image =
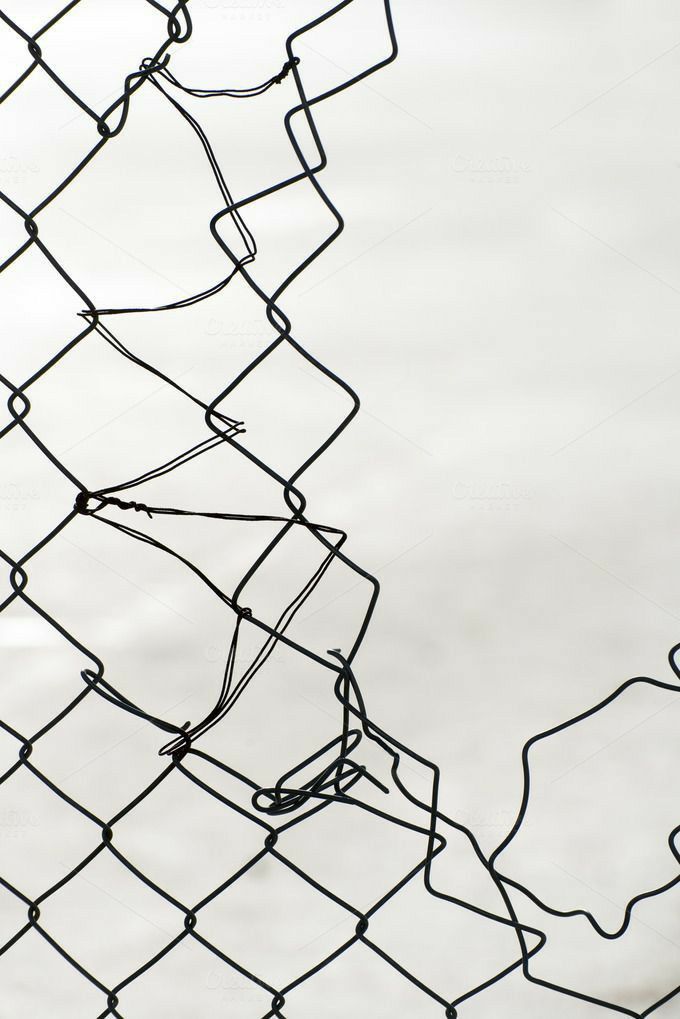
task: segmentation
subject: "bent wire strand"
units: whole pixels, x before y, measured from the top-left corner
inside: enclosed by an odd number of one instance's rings
[[[680,877],[637,896],[627,904],[622,925],[608,933],[587,910],[557,911],[530,890],[498,869],[498,859],[520,830],[529,806],[531,746],[603,710],[632,684],[643,683],[678,693],[680,686],[638,676],[591,709],[527,741],[522,754],[524,791],[517,819],[507,837],[487,856],[471,829],[440,810],[438,766],[386,733],[370,718],[353,668],[379,596],[379,581],[343,551],[348,535],[340,528],[308,519],[299,480],[345,430],[359,411],[359,399],[351,387],[298,341],[279,302],[287,289],[337,238],[345,227],[340,213],[318,181],[328,162],[314,116],[315,107],[361,82],[396,59],[398,48],[389,0],[383,2],[389,49],[384,58],[311,99],[306,93],[295,44],[307,33],[332,19],[356,0],[343,0],[289,35],[283,68],[258,86],[241,88],[186,86],[168,68],[172,46],[187,43],[193,32],[188,0],[181,0],[170,10],[154,0],[142,0],[166,18],[166,36],[154,55],[125,77],[122,94],[99,116],[46,61],[40,40],[83,1],[73,0],[38,31],[30,35],[0,9],[0,20],[26,43],[32,62],[0,99],[6,102],[38,68],[94,122],[100,140],[33,210],[24,210],[3,192],[1,201],[22,219],[29,238],[0,266],[4,273],[33,246],[84,304],[84,328],[20,386],[0,376],[9,393],[10,422],[0,433],[0,439],[18,427],[77,490],[72,510],[18,560],[0,551],[10,570],[11,593],[0,605],[0,612],[19,598],[90,662],[81,672],[83,688],[55,717],[28,738],[4,720],[2,730],[19,743],[18,761],[0,777],[1,785],[23,768],[99,830],[99,841],[89,855],[38,897],[30,897],[0,875],[0,884],[27,906],[28,921],[0,949],[1,956],[33,929],[106,999],[100,1016],[124,1016],[124,991],[189,937],[271,996],[271,1006],[262,1018],[285,1017],[286,997],[360,942],[440,1006],[448,1019],[457,1015],[459,1006],[516,971],[542,987],[628,1016],[645,1017],[680,991],[680,985],[642,1013],[536,976],[529,965],[546,942],[546,933],[521,921],[510,891],[520,891],[551,916],[583,916],[598,935],[611,940],[624,936],[637,903],[674,887]],[[37,217],[81,174],[109,141],[124,130],[133,96],[143,85],[153,86],[189,127],[200,144],[225,205],[211,218],[210,233],[230,264],[223,278],[186,299],[155,307],[97,308],[40,237]],[[104,677],[104,662],[26,592],[30,562],[78,516],[90,518],[179,561],[205,584],[236,618],[215,706],[200,720],[177,726],[136,704]],[[202,409],[209,436],[133,478],[92,492],[29,426],[29,389],[53,367],[95,333],[116,352]],[[268,855],[356,919],[355,933],[310,969],[279,989],[226,954],[199,931],[200,912]],[[198,740],[226,717],[280,643],[326,670],[334,679],[334,692],[341,710],[340,734],[266,787],[201,749]],[[130,860],[114,843],[114,825],[134,811],[174,771],[264,832],[264,847],[197,904],[183,903]],[[51,935],[42,917],[47,901],[103,852],[110,852],[129,872],[178,910],[183,918],[181,931],[158,952],[112,988],[105,985]],[[258,298],[277,337],[207,404],[129,348],[104,321],[107,317],[177,311],[221,293],[238,275]],[[92,694],[158,728],[167,738],[159,753],[169,760],[155,778],[112,818],[101,819],[63,790],[30,759],[38,742]],[[417,877],[430,895],[511,931],[518,941],[520,956],[477,985],[445,998],[367,935],[372,917]],[[218,409],[284,343],[348,397],[352,406],[337,426],[288,478],[247,448],[247,423]],[[285,833],[331,807],[365,811],[388,824],[416,832],[426,840],[426,855],[368,910],[361,911],[296,864],[278,845]],[[293,82],[299,100],[285,114],[284,127],[300,171],[249,196],[234,200],[206,132],[173,92],[199,100],[255,99],[288,79]],[[288,514],[236,514],[154,505],[122,497],[128,491],[171,472],[226,444],[279,485]],[[280,191],[299,184],[311,186],[336,225],[269,295],[248,268],[257,262],[257,245],[241,210]],[[224,591],[201,569],[154,535],[105,514],[107,507],[132,514],[152,529],[154,518],[166,515],[281,525],[230,594]],[[343,564],[371,586],[371,598],[352,645],[346,653],[334,648],[324,657],[290,636],[291,625],[335,561]],[[317,569],[273,622],[257,617],[243,599],[246,588],[290,532],[301,527],[319,543],[323,554]],[[464,836],[496,891],[503,911],[496,913],[434,887],[431,865],[448,844],[442,826]],[[422,825],[378,807],[357,795],[365,783],[385,796],[389,787],[356,758],[363,741],[375,744],[389,762],[390,779],[403,800],[425,815]],[[190,769],[193,757],[234,778],[249,792],[249,809],[224,795]],[[411,793],[400,771],[405,758],[417,763],[432,776],[428,799]],[[259,650],[239,675],[236,653],[243,626],[254,626],[264,635]],[[306,159],[294,125],[302,117],[316,149],[314,166]],[[238,256],[219,231],[225,217],[231,221],[246,251]],[[680,865],[675,839],[680,825],[669,835],[669,848]],[[670,654],[671,667],[678,680],[675,647]],[[268,820],[292,816],[276,826]]]

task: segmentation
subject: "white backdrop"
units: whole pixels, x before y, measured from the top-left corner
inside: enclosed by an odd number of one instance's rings
[[[303,480],[312,518],[349,531],[348,554],[381,579],[382,597],[356,667],[374,719],[442,767],[442,804],[492,850],[512,824],[522,794],[521,749],[528,737],[585,709],[633,675],[672,679],[665,657],[680,634],[680,564],[675,541],[679,300],[677,91],[680,66],[680,11],[671,2],[394,2],[398,62],[317,110],[329,162],[322,182],[346,219],[346,232],[291,288],[282,302],[302,343],[357,390],[363,401],[358,419]],[[587,908],[614,930],[630,897],[673,877],[676,868],[666,843],[677,798],[677,697],[640,687],[599,718],[535,752],[536,807],[504,866],[559,908]],[[225,260],[207,228],[221,202],[195,137],[149,85],[134,96],[127,128],[39,218],[41,236],[99,307],[163,304],[195,292],[224,275]],[[176,563],[81,518],[30,565],[30,590],[102,657],[123,688],[180,723],[210,709],[223,662],[225,631],[222,609]],[[122,481],[201,437],[197,421],[157,383],[92,336],[32,391],[31,427],[91,489]],[[640,1011],[677,984],[680,967],[680,912],[673,892],[640,907],[621,942],[600,942],[583,919],[550,921],[518,896],[521,917],[551,934],[536,973]],[[237,280],[218,297],[186,311],[114,319],[116,335],[204,397],[213,396],[272,336],[258,305]],[[268,783],[337,731],[338,716],[324,677],[281,656],[209,740],[212,750]],[[171,56],[178,79],[198,87],[255,85],[280,69],[287,34],[326,8],[319,0],[192,0],[194,37]],[[173,909],[103,865],[45,915],[45,926],[112,983],[177,933]],[[43,75],[36,73],[0,109],[0,188],[26,209],[37,204],[94,144],[95,126]],[[110,814],[158,770],[158,738],[125,714],[117,720],[91,697],[68,734],[50,736],[36,761],[72,796]],[[163,18],[139,0],[86,0],[43,41],[46,58],[99,111],[119,93],[122,80],[163,39]],[[247,442],[284,471],[294,469],[348,409],[347,401],[284,353],[225,409],[247,422]],[[383,931],[452,998],[517,957],[515,941],[407,894]],[[0,872],[35,896],[90,847],[93,833],[20,773],[0,789]],[[81,304],[33,251],[0,277],[4,375],[19,383],[79,330]],[[236,198],[266,186],[296,169],[281,122],[295,95],[291,79],[257,100],[194,102]],[[79,690],[77,656],[16,605],[0,619],[5,661],[0,715],[23,732],[34,731]],[[141,861],[147,852],[174,887],[214,868],[217,879],[240,836],[179,788],[165,793],[129,835]],[[125,1017],[256,1015],[263,1002],[188,945],[126,996]],[[17,558],[69,510],[75,491],[16,430],[0,444],[0,523],[3,547]],[[102,999],[32,934],[0,959],[0,1017],[95,1017]],[[363,959],[333,967],[286,1006],[286,1016],[436,1016],[442,1011],[384,967]],[[310,186],[303,184],[244,211],[260,250],[253,275],[269,291],[333,226]],[[331,951],[337,918],[319,915],[268,873],[257,891],[286,921],[260,935],[253,894],[233,903],[238,950],[314,963],[313,945]],[[309,95],[327,88],[388,52],[379,0],[359,0],[345,17],[300,42],[301,71]],[[158,502],[234,512],[281,512],[278,491],[231,465],[214,471],[205,458],[153,489]],[[252,533],[220,525],[159,522],[158,531],[229,586],[253,557]],[[303,638],[318,649],[347,645],[369,591],[339,569],[303,614]],[[515,975],[460,1010],[471,1017],[596,1016],[598,1008],[533,987]],[[462,848],[448,849],[440,880],[453,895],[498,905]],[[2,10],[32,32],[58,8],[47,0],[3,0]],[[27,66],[26,49],[0,28],[2,89]],[[26,239],[19,218],[1,210],[2,259]],[[306,849],[322,863],[330,839],[341,839],[355,868],[350,833],[328,830]],[[0,903],[3,941],[25,921],[10,895]],[[373,874],[398,850],[376,833]],[[301,545],[275,583],[292,580],[309,550]],[[665,1019],[680,1015],[673,1000],[657,1013]],[[8,737],[2,749],[9,765],[17,747]],[[291,732],[301,746],[290,760]]]

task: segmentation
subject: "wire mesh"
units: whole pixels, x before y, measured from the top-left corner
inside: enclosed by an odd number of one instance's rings
[[[229,967],[238,980],[270,997],[265,1011],[254,999],[248,1013],[262,1018],[295,1016],[295,993],[355,948],[371,953],[452,1019],[462,1005],[517,971],[535,985],[631,1017],[647,1015],[677,995],[680,985],[641,1013],[540,977],[532,971],[532,961],[546,943],[545,932],[522,921],[511,893],[515,890],[555,917],[581,916],[606,940],[624,936],[639,901],[669,891],[680,877],[636,896],[627,904],[623,924],[607,932],[587,910],[557,910],[498,867],[499,857],[517,835],[527,813],[531,786],[530,753],[532,746],[602,711],[632,685],[645,684],[677,693],[679,685],[641,677],[627,681],[603,702],[528,741],[523,750],[524,796],[514,825],[493,853],[485,854],[471,829],[440,810],[438,766],[387,733],[370,717],[353,669],[379,595],[379,582],[345,552],[346,534],[340,527],[310,521],[299,480],[347,428],[360,407],[353,389],[300,343],[280,302],[285,291],[342,233],[343,219],[318,179],[328,160],[314,116],[316,107],[390,64],[398,54],[390,2],[384,1],[384,27],[389,46],[387,55],[330,89],[308,97],[296,44],[356,1],[344,0],[288,36],[281,68],[259,86],[235,88],[188,87],[169,70],[170,52],[192,38],[189,0],[181,0],[170,11],[155,0],[140,0],[164,20],[166,33],[156,52],[125,77],[123,89],[101,114],[95,111],[49,63],[49,33],[86,0],[72,0],[35,33],[29,33],[0,9],[0,19],[26,46],[31,62],[0,99],[8,103],[32,75],[45,75],[92,123],[98,139],[78,163],[33,209],[23,209],[8,194],[0,193],[5,206],[22,222],[28,238],[0,266],[2,273],[33,248],[83,304],[82,325],[74,336],[21,384],[2,376],[11,417],[0,438],[19,430],[74,488],[74,507],[17,560],[3,551],[12,590],[0,610],[20,600],[89,663],[81,671],[82,689],[40,729],[27,735],[3,718],[0,725],[18,746],[17,761],[2,774],[2,785],[27,774],[92,827],[92,851],[35,897],[1,876],[2,887],[24,906],[28,917],[0,949],[8,954],[25,938],[38,936],[102,996],[99,1016],[125,1017],[126,992],[187,940]],[[40,230],[40,216],[124,128],[137,91],[153,87],[195,133],[225,203],[211,221],[209,230],[225,256],[226,276],[194,295],[155,307],[97,308],[49,247]],[[31,561],[75,520],[84,517],[175,559],[229,609],[233,622],[221,688],[212,709],[197,721],[178,726],[135,703],[106,677],[104,661],[28,593]],[[92,491],[50,447],[50,439],[30,427],[31,388],[96,332],[116,353],[204,411],[205,439],[123,483]],[[200,738],[223,721],[280,645],[305,659],[330,678],[338,704],[338,734],[267,787],[201,748]],[[284,868],[353,922],[353,932],[312,965],[277,987],[207,936],[200,923],[207,908],[267,859]],[[116,316],[175,311],[216,296],[238,276],[257,297],[277,337],[207,403],[124,344],[110,324]],[[138,810],[172,775],[192,784],[260,836],[260,844],[247,861],[197,901],[184,901],[116,845],[116,828]],[[121,980],[110,986],[69,951],[50,930],[50,901],[103,853],[172,909],[177,931],[152,957],[144,958]],[[159,773],[112,816],[100,817],[61,788],[40,765],[41,742],[87,699],[98,699],[159,732],[164,763]],[[247,447],[247,425],[219,409],[282,345],[351,400],[351,410],[291,475],[285,477]],[[513,961],[471,986],[449,988],[446,994],[382,946],[370,929],[379,911],[418,882],[430,896],[510,932],[518,946]],[[361,908],[299,864],[286,847],[287,837],[325,811],[361,812],[418,837],[423,854],[370,908]],[[300,168],[289,177],[235,201],[205,130],[180,99],[253,99],[284,83],[298,93],[285,118],[285,131]],[[283,515],[200,512],[179,507],[150,505],[127,494],[221,446],[229,446],[278,486],[287,509]],[[246,207],[301,182],[308,184],[335,222],[333,230],[268,294],[248,271],[258,254],[255,239],[243,218]],[[275,533],[229,594],[205,572],[154,533],[153,523],[165,515],[276,526]],[[338,561],[371,586],[370,600],[350,648],[320,654],[291,636],[298,613]],[[271,555],[296,530],[303,529],[320,545],[322,561],[275,620],[259,617],[242,599],[255,574],[266,573]],[[504,908],[498,913],[434,887],[433,864],[447,845],[446,828],[465,837]],[[411,763],[429,775],[428,795],[414,795],[403,772]],[[258,650],[246,663],[239,654],[245,629],[260,635]],[[315,161],[310,164],[295,126],[301,117],[315,144]],[[237,255],[220,230],[229,220],[246,253]],[[216,777],[230,779],[241,795],[226,796]],[[386,774],[365,763],[371,747]],[[382,797],[396,792],[398,807],[386,809]],[[680,825],[669,836],[669,849],[680,863],[675,841]],[[677,680],[676,646],[668,659]]]

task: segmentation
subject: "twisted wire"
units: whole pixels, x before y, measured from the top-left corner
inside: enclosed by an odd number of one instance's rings
[[[559,911],[499,867],[500,858],[520,831],[529,805],[531,789],[531,747],[601,712],[632,685],[643,684],[678,693],[680,685],[642,677],[629,680],[599,704],[527,741],[522,752],[524,789],[517,817],[509,833],[491,854],[485,854],[472,830],[440,809],[439,767],[386,732],[370,717],[355,674],[355,661],[367,632],[380,591],[378,580],[348,555],[344,529],[309,519],[300,479],[350,425],[360,406],[356,392],[297,339],[280,301],[288,288],[337,238],[344,229],[343,218],[319,180],[328,160],[314,116],[315,108],[392,63],[398,51],[390,1],[382,0],[388,55],[323,92],[308,97],[296,44],[309,32],[332,19],[356,0],[343,0],[289,35],[281,69],[256,87],[209,88],[184,85],[168,68],[173,47],[187,43],[193,34],[189,0],[179,0],[170,10],[155,0],[141,0],[165,19],[165,37],[155,53],[125,77],[121,94],[100,114],[90,107],[48,63],[49,31],[84,1],[73,0],[31,35],[0,9],[0,20],[25,43],[32,62],[0,98],[7,102],[33,73],[42,73],[93,121],[99,140],[35,208],[25,210],[1,191],[2,202],[22,220],[28,239],[0,265],[0,274],[34,247],[83,304],[81,331],[20,385],[0,375],[8,394],[10,421],[0,432],[0,439],[18,428],[75,489],[73,508],[18,560],[0,550],[8,569],[11,592],[0,605],[0,612],[19,599],[87,660],[78,694],[34,734],[26,735],[2,718],[0,728],[18,743],[17,761],[0,776],[0,786],[24,769],[93,826],[93,847],[86,857],[38,896],[31,897],[0,874],[0,884],[27,907],[27,922],[0,947],[2,956],[33,930],[103,997],[98,1018],[125,1015],[125,990],[189,938],[271,996],[270,1008],[259,1019],[286,1018],[285,1005],[294,1002],[294,992],[359,943],[441,1007],[447,1019],[457,1017],[461,1005],[518,971],[530,982],[560,994],[641,1019],[678,994],[680,985],[640,1013],[537,976],[530,966],[547,941],[545,932],[521,920],[510,893],[516,889],[553,917],[582,916],[599,936],[612,941],[624,935],[639,902],[666,892],[680,882],[680,875],[629,900],[621,926],[609,932],[585,909]],[[40,236],[38,217],[125,127],[134,94],[143,86],[155,88],[196,137],[225,204],[211,219],[209,232],[225,258],[225,276],[195,295],[162,306],[97,308]],[[182,563],[233,613],[233,630],[215,703],[206,716],[178,727],[130,699],[105,676],[105,663],[28,593],[28,564],[78,517],[99,523]],[[30,389],[64,358],[95,334],[118,354],[202,409],[207,437],[135,477],[94,490],[74,474],[30,425]],[[276,988],[210,941],[200,930],[200,912],[266,857],[273,859],[356,920],[354,933],[318,963]],[[339,734],[280,776],[271,786],[264,785],[202,749],[200,739],[226,718],[280,643],[327,671],[340,710]],[[263,833],[262,848],[197,903],[184,903],[145,872],[115,844],[115,827],[173,774],[180,775]],[[216,296],[238,275],[258,299],[277,336],[207,403],[125,345],[104,320],[127,315],[175,311]],[[113,986],[108,986],[71,954],[49,931],[49,899],[103,853],[108,853],[136,879],[178,911],[178,931],[162,949]],[[161,771],[112,817],[101,818],[68,794],[36,764],[40,741],[90,696],[138,718],[163,734]],[[519,946],[516,959],[475,986],[454,988],[445,996],[369,937],[371,920],[382,908],[417,878],[428,894],[512,932]],[[351,409],[308,457],[286,478],[247,446],[247,424],[218,409],[283,344],[350,398]],[[285,834],[327,809],[362,811],[423,838],[424,856],[367,910],[360,910],[300,866],[283,849]],[[234,199],[206,132],[177,96],[214,100],[254,99],[291,82],[297,97],[284,116],[284,128],[300,170],[258,192]],[[153,505],[125,496],[133,490],[173,471],[226,444],[278,485],[286,510],[279,515],[212,512]],[[334,228],[267,294],[251,271],[259,249],[241,211],[275,193],[300,184],[308,185],[334,220]],[[281,525],[231,592],[153,533],[154,519],[166,515]],[[291,636],[291,624],[336,561],[370,585],[371,597],[350,647],[320,655]],[[321,563],[274,621],[258,617],[244,599],[246,588],[290,533],[301,527],[321,546]],[[464,836],[502,902],[502,912],[493,912],[434,886],[433,863],[447,846],[447,828]],[[190,768],[198,760],[235,779],[248,796],[248,807],[225,795]],[[423,816],[420,825],[370,802],[360,794],[369,786],[383,795],[394,793]],[[416,796],[404,781],[402,765],[410,759],[431,776],[428,796]],[[388,762],[392,789],[362,762],[359,755],[373,743]],[[239,668],[238,644],[246,627],[259,631],[263,642],[245,668]],[[301,117],[316,148],[313,164],[305,157],[295,125]],[[226,219],[234,226],[246,252],[238,256],[220,231]],[[669,849],[679,865],[678,826],[668,836]],[[669,656],[671,670],[680,682],[675,646]],[[128,514],[128,518],[106,515],[109,508]]]

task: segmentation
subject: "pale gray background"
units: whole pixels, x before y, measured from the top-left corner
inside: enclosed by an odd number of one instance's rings
[[[323,182],[345,217],[348,230],[282,300],[298,338],[359,391],[364,407],[352,428],[303,480],[312,518],[348,529],[350,555],[381,579],[383,596],[357,665],[373,718],[441,765],[443,805],[492,849],[509,829],[521,796],[520,750],[526,738],[594,704],[631,675],[672,676],[664,657],[680,633],[676,524],[680,277],[678,259],[680,12],[671,2],[393,3],[401,54],[396,64],[318,110],[329,159]],[[560,908],[586,907],[613,930],[628,899],[676,872],[665,839],[677,820],[677,710],[674,694],[638,689],[596,721],[535,753],[536,807],[505,866]],[[175,300],[221,278],[225,263],[206,228],[221,202],[193,136],[149,85],[136,94],[126,129],[40,219],[41,236],[100,307]],[[227,637],[221,608],[178,565],[87,520],[78,520],[31,565],[31,593],[105,660],[111,681],[177,722],[201,717],[213,700]],[[92,488],[121,481],[202,437],[202,420],[93,336],[32,392],[31,426]],[[680,980],[678,896],[642,905],[621,943],[600,943],[581,919],[551,923],[518,898],[523,917],[552,935],[535,972],[641,1010]],[[282,652],[206,747],[268,782],[337,731],[338,716],[324,677]],[[102,859],[44,915],[45,926],[103,979],[115,982],[177,933],[177,914]],[[120,338],[208,399],[260,349],[270,334],[257,303],[237,283],[217,299],[181,313],[113,320]],[[316,0],[193,0],[194,39],[171,58],[175,75],[189,84],[245,86],[265,79],[283,64],[285,36],[327,6]],[[157,771],[159,737],[90,698],[81,713],[35,750],[35,762],[73,796],[109,816]],[[94,143],[94,126],[38,72],[0,111],[0,187],[26,208],[37,203]],[[374,937],[445,995],[455,996],[517,957],[513,938],[408,892]],[[122,79],[163,37],[162,18],[137,0],[88,0],[45,39],[45,57],[99,110],[118,94]],[[213,871],[215,885],[246,851],[223,813],[179,782],[139,817],[122,846],[176,890]],[[282,983],[350,935],[352,925],[270,869],[259,880],[260,913],[246,887],[222,925],[239,924],[233,954],[255,965],[266,956]],[[347,402],[285,354],[227,407],[250,426],[245,441],[284,470],[296,466],[347,409]],[[30,894],[38,893],[93,847],[93,830],[20,774],[0,790],[2,872]],[[4,373],[18,383],[78,330],[80,304],[33,252],[0,279]],[[3,717],[27,734],[79,691],[81,661],[28,613],[15,607],[3,617]],[[280,122],[294,95],[289,82],[258,100],[195,103],[236,197],[268,184],[296,168]],[[186,942],[153,976],[131,988],[120,1006],[125,1017],[263,1015],[267,1002]],[[286,1016],[436,1016],[442,1012],[367,953],[358,952],[289,999]],[[68,511],[74,492],[16,431],[0,445],[0,517],[3,546],[18,557]],[[32,935],[0,960],[0,1017],[90,1017],[103,1008],[100,998]],[[332,226],[311,189],[303,185],[245,212],[262,252],[253,274],[269,290]],[[380,2],[359,0],[345,17],[300,43],[301,71],[311,95],[388,51]],[[280,512],[279,494],[230,462],[220,472],[207,457],[153,490],[158,501],[204,509]],[[160,522],[157,530],[229,586],[260,546],[253,530]],[[299,636],[321,650],[347,644],[368,592],[339,569],[309,604]],[[481,1018],[605,1015],[594,1007],[536,989],[514,976],[460,1011]],[[442,888],[498,908],[463,845],[454,842],[439,873]],[[275,612],[279,587],[316,561],[303,542],[258,585],[252,603]],[[329,825],[298,858],[319,868],[329,839],[343,839],[344,863],[357,880],[364,843]],[[58,5],[14,0],[2,8],[33,31]],[[2,87],[26,66],[25,50],[2,30]],[[3,258],[25,238],[20,221],[2,211]],[[7,896],[0,901],[3,940],[22,924],[24,912]],[[400,865],[389,836],[366,835],[383,856],[368,871]],[[268,895],[277,897],[280,926],[258,934]],[[2,738],[3,764],[10,765],[16,744]],[[101,67],[90,45],[108,38]],[[658,1012],[665,1019],[680,1015],[677,1000]],[[284,748],[291,731],[299,736],[299,753]]]

